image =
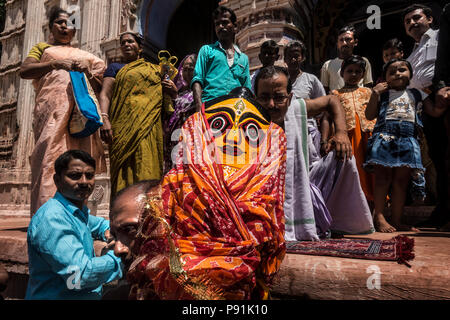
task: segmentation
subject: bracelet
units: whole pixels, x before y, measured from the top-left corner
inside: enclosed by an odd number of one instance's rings
[[[109,119],[109,115],[106,113],[101,113],[102,117],[105,117]]]
[[[320,140],[320,145],[328,143],[328,141],[326,141],[322,140],[321,142]]]

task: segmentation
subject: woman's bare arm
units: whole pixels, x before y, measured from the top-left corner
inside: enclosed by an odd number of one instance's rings
[[[36,59],[31,57],[27,57],[22,64],[20,68],[19,74],[21,78],[26,79],[38,79],[50,72],[57,69],[63,69],[68,71],[71,70],[73,61],[69,59],[59,60],[54,60],[46,62],[41,62]]]
[[[109,118],[109,113],[110,105],[114,87],[115,78],[111,77],[104,77],[103,82],[102,89],[99,96],[99,102],[103,120],[103,125],[100,130],[100,134],[103,141],[108,144],[112,144],[113,134]]]

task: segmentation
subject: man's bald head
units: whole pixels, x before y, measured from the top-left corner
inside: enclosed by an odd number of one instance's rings
[[[118,212],[117,211],[125,202],[129,202],[129,200],[134,200],[135,203],[138,204],[142,203],[145,199],[145,194],[151,189],[156,186],[160,184],[160,180],[145,180],[136,183],[121,190],[117,193],[111,204],[110,219],[113,219]]]
[[[109,218],[110,216],[111,235],[115,238],[114,253],[115,255],[121,258],[127,269],[130,266],[132,257],[132,250],[142,217],[147,198],[147,193],[159,186],[160,182],[159,180],[147,180],[139,182],[120,191],[116,196],[111,205]]]

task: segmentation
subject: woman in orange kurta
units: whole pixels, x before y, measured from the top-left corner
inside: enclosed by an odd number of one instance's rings
[[[20,74],[22,78],[32,79],[36,94],[36,103],[33,112],[33,130],[35,142],[35,146],[30,157],[31,171],[31,198],[30,211],[33,216],[36,210],[56,193],[56,188],[53,181],[54,169],[54,163],[58,156],[70,149],[79,149],[88,152],[96,161],[96,173],[106,172],[106,164],[104,156],[104,150],[98,132],[84,138],[75,138],[69,135],[68,126],[72,110],[75,104],[71,87],[69,70],[85,72],[93,88],[98,92],[101,86],[101,81],[105,66],[104,62],[97,57],[85,51],[70,46],[70,42],[75,34],[75,29],[69,27],[69,13],[55,6],[50,13],[49,22],[52,39],[50,43],[40,43],[34,46],[21,66]]]
[[[284,187],[286,140],[283,130],[269,121],[255,105],[248,100],[234,96],[227,96],[212,101],[206,108],[188,118],[183,127],[174,168],[164,177],[159,193],[147,195],[147,213],[135,242],[139,247],[139,253],[128,273],[128,280],[133,284],[132,295],[140,300],[156,296],[162,299],[235,299],[268,298],[268,286],[279,269],[285,253],[284,228]]]
[[[366,119],[365,114],[366,107],[372,93],[371,89],[358,86],[359,81],[364,77],[365,62],[360,56],[351,56],[343,61],[341,69],[341,75],[344,79],[345,85],[342,89],[333,90],[332,94],[337,95],[345,111],[347,128],[349,137],[352,143],[352,148],[355,158],[360,179],[361,186],[369,203],[373,202],[374,179],[372,174],[365,171],[362,166],[365,160],[368,139],[371,135],[376,119],[370,121]]]

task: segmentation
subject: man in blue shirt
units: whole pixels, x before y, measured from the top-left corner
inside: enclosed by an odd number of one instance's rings
[[[102,285],[109,282],[122,277],[122,267],[121,260],[111,251],[100,257],[95,257],[93,245],[93,238],[106,241],[110,237],[109,230],[109,222],[102,218],[90,215],[89,210],[86,206],[87,200],[93,190],[95,179],[95,160],[86,152],[78,150],[69,150],[60,156],[55,162],[55,171],[54,180],[57,190],[55,196],[44,204],[31,219],[27,235],[30,277],[25,299],[101,299]]]
[[[199,52],[194,72],[194,76],[191,83],[196,110],[200,111],[202,103],[227,94],[234,88],[244,86],[251,89],[248,57],[234,44],[234,39],[237,28],[236,21],[236,15],[232,10],[223,6],[220,6],[214,11],[213,16],[215,30],[218,40],[216,43],[202,46]]]

